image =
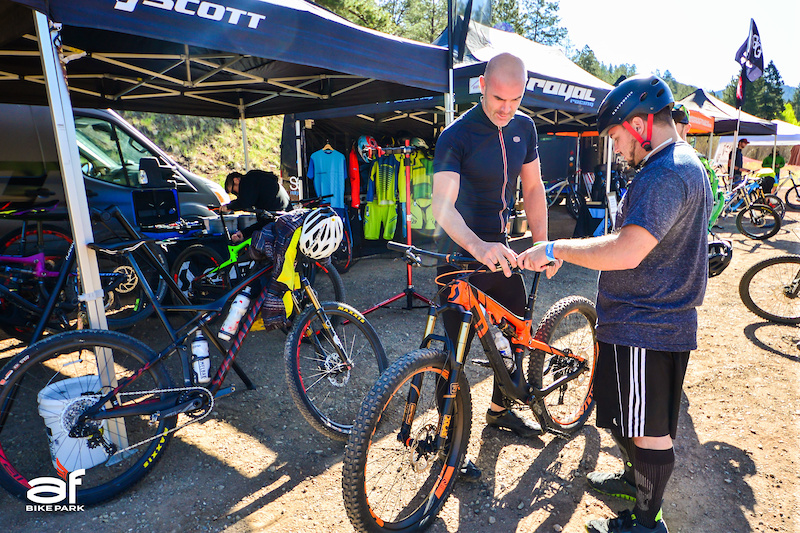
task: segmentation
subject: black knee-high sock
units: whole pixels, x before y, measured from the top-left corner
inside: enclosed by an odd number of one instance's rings
[[[673,448],[665,450],[653,450],[634,447],[635,451],[634,465],[637,490],[637,498],[633,513],[644,527],[654,528],[656,523],[656,517],[660,511],[664,492],[673,470],[675,459]]]

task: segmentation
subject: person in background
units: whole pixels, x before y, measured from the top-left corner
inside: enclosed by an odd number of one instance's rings
[[[534,241],[547,239],[547,211],[538,155],[537,134],[532,118],[517,112],[523,97],[527,81],[527,71],[522,60],[505,52],[491,59],[479,81],[482,94],[480,103],[462,115],[442,132],[436,145],[431,209],[437,224],[444,231],[438,233],[437,246],[441,253],[461,252],[488,266],[492,272],[471,278],[485,292],[516,313],[523,314],[525,295],[521,276],[510,271],[516,264],[516,253],[508,247],[506,228],[514,203],[518,177],[521,181],[526,213]],[[508,429],[525,439],[541,434],[541,428],[507,408],[503,394],[495,380],[491,403],[485,417],[489,426]],[[449,339],[457,339],[461,318],[449,311],[441,316]],[[481,471],[468,459],[461,471],[462,479],[477,480]],[[438,274],[444,274],[455,269],[445,266],[439,268]],[[467,350],[474,335],[474,328],[470,328]]]
[[[227,175],[224,186],[227,193],[236,195],[237,198],[227,204],[220,207],[220,213],[225,213],[237,210],[245,210],[254,208],[274,212],[288,210],[290,203],[289,194],[280,183],[280,179],[273,171],[251,170],[243,175],[238,172],[232,172]],[[256,230],[263,226],[260,222],[230,236],[234,243],[240,242],[251,235]]]
[[[733,181],[732,181],[734,188],[742,179],[742,173],[746,170],[743,166],[743,156],[742,151],[749,143],[748,139],[743,138],[738,140],[737,147],[732,154],[733,160]]]
[[[606,96],[599,109],[597,128],[601,135],[610,135],[616,151],[635,167],[640,167],[618,209],[614,233],[598,237],[552,241],[531,247],[517,257],[518,265],[541,272],[551,262],[560,260],[600,271],[597,301],[598,324],[596,329],[599,351],[595,368],[593,392],[597,405],[596,426],[609,429],[623,457],[623,472],[592,472],[586,476],[590,487],[603,493],[635,501],[632,512],[625,510],[613,519],[594,520],[585,525],[588,533],[668,533],[661,511],[664,492],[675,465],[673,442],[677,433],[683,383],[691,351],[697,348],[697,307],[702,304],[708,279],[708,222],[712,207],[710,184],[693,148],[680,138],[671,115],[674,99],[667,83],[655,76],[634,76],[622,82]]]
[[[780,175],[780,171],[785,165],[785,159],[780,154],[776,154],[773,161],[773,155],[770,153],[762,162],[762,168],[772,168],[774,163],[774,176],[766,176],[762,181],[762,187],[765,194],[772,194],[776,180]]]

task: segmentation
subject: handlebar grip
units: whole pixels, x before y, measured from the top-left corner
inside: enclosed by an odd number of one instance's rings
[[[407,250],[411,248],[411,246],[409,245],[404,244],[392,241],[388,241],[390,242],[387,242],[387,248],[390,250],[401,252],[405,252]]]

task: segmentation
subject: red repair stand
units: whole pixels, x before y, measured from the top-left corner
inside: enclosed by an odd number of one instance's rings
[[[384,148],[377,147],[379,157],[385,154],[393,154],[400,153],[404,154],[405,160],[406,188],[406,218],[405,222],[406,238],[406,244],[412,245],[411,228],[411,215],[410,211],[411,193],[411,173],[410,156],[417,148],[410,145],[410,141],[406,138],[405,146]],[[406,299],[406,305],[403,309],[410,310],[414,308],[413,302],[414,298],[418,299],[426,304],[423,306],[416,306],[416,308],[428,308],[433,302],[426,297],[415,291],[412,279],[412,267],[411,263],[407,263],[407,286],[403,291],[385,300],[362,312],[363,316],[382,307],[386,307],[390,304],[405,297]]]

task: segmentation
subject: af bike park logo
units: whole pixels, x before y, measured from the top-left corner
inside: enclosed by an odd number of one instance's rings
[[[117,0],[113,9],[132,13],[140,5],[170,11],[189,16],[195,16],[209,20],[225,22],[232,25],[245,25],[249,28],[256,29],[261,21],[265,19],[264,15],[227,6],[214,2],[195,0]]]
[[[85,474],[85,469],[80,469],[70,472],[56,459],[57,472],[61,479],[54,477],[41,477],[33,479],[29,482],[30,488],[26,494],[27,498],[32,504],[26,505],[26,512],[71,512],[84,511],[84,505],[76,505],[76,497],[77,487],[83,483],[81,479]]]

